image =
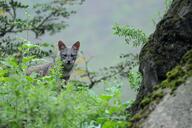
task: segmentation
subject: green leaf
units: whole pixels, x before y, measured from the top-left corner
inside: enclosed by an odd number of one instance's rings
[[[116,128],[116,126],[114,122],[110,120],[106,121],[102,127],[103,128]]]
[[[0,77],[5,75],[9,72],[8,71],[7,69],[0,69]]]
[[[32,61],[35,57],[36,56],[31,56],[27,57],[24,57],[22,60],[23,63],[25,64]]]
[[[114,97],[111,95],[102,95],[99,97],[103,100],[108,101],[112,99]]]
[[[0,82],[11,82],[13,80],[11,78],[7,77],[0,77]]]

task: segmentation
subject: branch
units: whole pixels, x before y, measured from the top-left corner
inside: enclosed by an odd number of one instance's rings
[[[2,32],[1,30],[0,37],[2,37],[6,35],[6,34],[12,32],[12,30],[13,30],[15,26],[13,24],[9,24],[7,20],[5,23],[5,27],[4,28]],[[10,4],[11,6],[12,12],[11,14],[11,11],[8,11],[8,12],[12,18],[12,22],[14,22],[16,19],[16,8],[11,4]],[[11,2],[9,3],[13,3],[14,1],[15,0],[11,0]],[[9,27],[11,28],[8,28]]]
[[[84,77],[88,77],[90,83],[89,86],[90,90],[92,88],[98,83],[102,82],[102,81],[115,76],[122,73],[124,69],[124,67],[122,66],[117,66],[121,68],[117,71],[119,72],[112,73],[109,75],[107,75],[97,79],[93,78],[95,77],[91,75],[91,73],[88,68],[88,64],[90,60],[85,60],[85,67],[86,75],[85,73]]]
[[[125,68],[121,68],[119,71],[109,75],[104,76],[96,80],[92,80],[92,82],[89,86],[89,88],[91,88],[96,84],[101,82],[102,81],[115,76],[122,73],[124,69]]]
[[[50,14],[42,20],[39,24],[40,25],[38,25],[34,28],[39,28],[41,26],[47,21],[55,14],[53,13]]]
[[[67,18],[72,12],[71,13],[66,10],[63,10],[63,6],[65,6],[61,3],[59,3],[58,9],[56,5],[55,5],[47,3],[42,4],[42,6],[47,5],[48,8],[42,8],[40,5],[38,9],[43,10],[41,14],[41,16],[37,14],[30,20],[29,19],[25,20],[23,18],[19,18],[17,15],[17,8],[24,8],[28,9],[27,6],[21,5],[21,3],[16,0],[11,0],[8,2],[6,2],[6,6],[10,9],[6,10],[8,14],[8,15],[4,17],[5,16],[0,16],[1,20],[0,31],[0,38],[4,36],[9,33],[16,33],[30,30],[36,34],[36,37],[43,35],[46,31],[50,32],[54,32],[53,33],[65,27],[64,22],[60,21],[60,17]],[[16,22],[14,21],[18,21],[18,23]],[[53,6],[54,8],[51,7]]]
[[[13,23],[16,19],[16,8],[11,4],[12,13],[13,12],[11,16],[12,16],[12,21]],[[10,28],[8,29],[6,33],[12,31],[13,30],[15,26],[12,24]],[[15,1],[13,0],[11,0],[11,3],[12,3]]]

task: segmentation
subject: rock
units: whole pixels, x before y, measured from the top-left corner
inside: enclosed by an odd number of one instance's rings
[[[192,48],[192,0],[173,0],[173,2],[170,8],[161,21],[157,24],[155,32],[151,35],[147,43],[145,44],[140,53],[140,65],[139,69],[142,74],[143,78],[142,83],[140,88],[134,105],[130,108],[130,112],[134,114],[135,113],[141,109],[141,107],[139,104],[144,97],[152,92],[155,85],[159,84],[162,81],[166,79],[166,73],[176,66],[180,61],[183,55]]]
[[[170,95],[169,93],[166,95],[164,97],[160,103],[159,103],[155,109],[148,117],[144,122],[143,124],[143,128],[192,128],[192,78],[191,76],[185,83],[178,87],[176,91],[175,90],[174,95]]]
[[[192,50],[190,50],[183,56],[179,64],[176,66],[170,71],[166,73],[166,79],[153,88],[153,91],[147,95],[145,95],[137,105],[140,107],[137,112],[132,115],[128,120],[131,128],[192,128],[191,124],[192,118],[192,108],[191,110],[192,102]]]

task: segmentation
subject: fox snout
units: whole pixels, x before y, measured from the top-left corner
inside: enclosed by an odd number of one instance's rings
[[[76,54],[77,54],[76,52],[75,55],[72,56],[70,52],[72,51],[70,50],[68,50],[69,54],[65,53],[61,53],[61,61],[65,64],[74,64],[76,59]],[[73,53],[73,54],[74,54],[74,53]]]
[[[67,61],[67,64],[71,64],[72,62],[71,61]]]
[[[68,65],[73,64],[74,64],[75,61],[73,60],[64,60],[64,63]]]

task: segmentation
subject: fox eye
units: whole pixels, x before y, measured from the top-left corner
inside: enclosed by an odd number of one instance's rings
[[[62,54],[63,57],[67,57],[67,55],[66,54]]]
[[[71,54],[71,57],[74,57],[76,55]]]

